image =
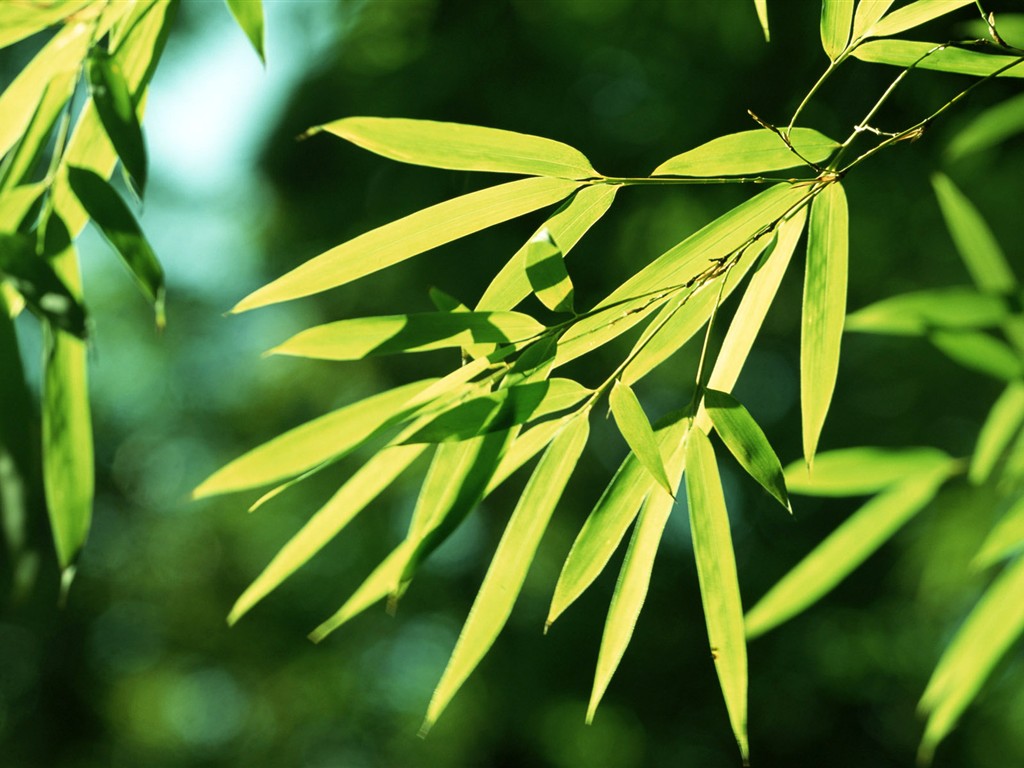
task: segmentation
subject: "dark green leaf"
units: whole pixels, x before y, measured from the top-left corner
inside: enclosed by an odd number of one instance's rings
[[[49,261],[36,253],[34,238],[28,235],[0,233],[0,277],[9,281],[25,300],[28,306],[38,315],[46,318],[57,327],[82,339],[86,334],[86,312],[83,306],[60,278]],[[60,225],[55,223],[51,225],[56,230]]]
[[[141,128],[135,113],[135,105],[119,63],[107,53],[95,47],[87,60],[86,70],[91,94],[96,111],[111,142],[126,171],[131,178],[137,192],[141,196],[146,185],[147,173],[147,156]]]

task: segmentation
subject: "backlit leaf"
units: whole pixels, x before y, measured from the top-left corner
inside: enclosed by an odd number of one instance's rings
[[[951,160],[957,160],[967,155],[994,147],[1009,138],[1024,131],[1024,94],[1019,94],[998,103],[977,115],[953,137],[946,148],[946,155]]]
[[[770,41],[769,19],[768,18],[767,0],[754,0],[755,7],[763,32],[766,42]]]
[[[734,734],[745,763],[748,758],[747,725],[747,657],[742,608],[729,522],[715,455],[711,443],[702,431],[690,430],[687,438],[685,479],[692,540],[711,652],[713,658]]]
[[[637,457],[641,465],[651,473],[654,478],[668,494],[674,498],[675,490],[669,480],[663,459],[650,423],[639,401],[631,388],[617,379],[609,395],[609,401],[611,412],[620,431],[632,451]]]
[[[528,243],[526,255],[526,273],[532,289],[541,303],[553,312],[573,312],[573,286],[569,275],[565,267],[563,253],[547,229],[544,229]]]
[[[968,475],[971,482],[978,484],[986,482],[999,459],[1009,445],[1014,436],[1024,424],[1024,382],[1014,380],[1002,393],[991,409],[980,431],[975,449],[972,455]]]
[[[972,4],[973,0],[917,0],[892,12],[873,25],[870,31],[870,35],[876,37],[882,37],[896,34],[914,28],[966,5]]]
[[[351,117],[325,124],[314,129],[329,132],[368,150],[397,161],[453,170],[484,171],[554,177],[566,179],[587,179],[599,176],[584,155],[568,145],[548,139],[499,129],[454,123],[395,118],[365,117]]]
[[[97,48],[92,51],[87,61],[86,70],[91,96],[98,116],[117,154],[140,196],[145,188],[147,176],[147,156],[141,128],[135,113],[135,105],[119,63],[107,53]]]
[[[262,0],[225,0],[228,8],[238,24],[249,40],[262,62],[266,62],[265,47],[265,27]]]
[[[823,162],[839,147],[838,143],[813,129],[797,127],[788,135],[793,148],[788,147],[780,136],[768,130],[758,129],[731,134],[714,139],[700,146],[669,159],[656,168],[651,175],[656,176],[670,175],[708,177],[753,174],[790,168],[805,165],[805,161],[816,163]]]
[[[850,38],[851,27],[854,8],[854,0],[822,0],[820,31],[823,48],[830,59],[834,61],[845,50]]]
[[[848,217],[846,195],[839,183],[828,184],[812,202],[808,227],[807,263],[805,275],[801,335],[801,408],[804,456],[808,464],[812,463],[834,390],[837,373],[846,302],[848,258]]]
[[[1024,547],[1024,495],[1012,503],[989,533],[972,562],[972,566],[979,569],[988,567],[1013,554]]]
[[[33,311],[41,317],[45,317],[57,327],[79,338],[84,338],[86,334],[86,311],[78,299],[61,278],[50,261],[37,255],[34,237],[22,234],[0,234],[0,277],[14,287]]]
[[[862,38],[885,14],[892,5],[893,0],[859,0],[853,20],[852,31],[852,39],[856,41]]]
[[[70,16],[79,12],[89,5],[90,0],[64,0],[63,2],[44,4],[40,3],[8,2],[0,3],[0,48],[6,47],[65,20]]]
[[[948,357],[963,366],[995,378],[1008,381],[1021,376],[1024,371],[1024,360],[1010,347],[1004,342],[983,332],[959,331],[937,331],[929,335],[930,341]]]
[[[887,298],[856,311],[847,316],[844,330],[848,332],[862,332],[897,335],[922,336],[933,330],[961,330],[997,327],[1009,316],[1009,306],[999,297],[981,293],[966,285],[945,288],[925,289]]]
[[[77,70],[66,70],[54,75],[46,86],[33,115],[26,127],[0,168],[0,190],[9,190],[29,179],[48,147],[53,129],[71,97],[77,81]]]
[[[941,451],[929,447],[888,448],[857,447],[829,451],[818,455],[811,472],[803,461],[790,463],[784,470],[788,490],[792,494],[834,497],[853,496],[874,494],[897,484],[909,476],[923,474],[947,464],[949,457]]]
[[[952,47],[943,47],[934,43],[900,40],[878,40],[864,43],[853,50],[852,55],[862,61],[906,67],[955,73],[981,77],[992,75],[1007,66],[998,76],[1019,78],[1024,76],[1024,66],[1017,57],[984,53]]]

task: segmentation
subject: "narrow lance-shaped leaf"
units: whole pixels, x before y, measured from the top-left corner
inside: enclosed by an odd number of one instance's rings
[[[729,394],[707,388],[704,395],[704,403],[711,421],[723,442],[744,469],[774,498],[792,513],[781,464],[764,433],[748,411],[734,398]]]
[[[0,190],[11,190],[29,179],[49,145],[53,129],[72,95],[77,81],[77,71],[70,70],[55,74],[47,84],[30,121],[12,149],[0,166]]]
[[[986,482],[1000,457],[1009,445],[1015,434],[1019,432],[1024,422],[1024,382],[1016,381],[1010,383],[997,400],[990,411],[979,434],[976,446],[971,458],[968,475],[971,482],[978,484]]]
[[[611,412],[620,431],[632,451],[637,457],[640,463],[669,495],[674,497],[675,492],[669,480],[665,465],[651,425],[639,401],[631,387],[616,379],[609,395],[609,403]]]
[[[835,61],[846,48],[849,41],[854,8],[854,0],[822,0],[820,31],[823,47],[830,60]]]
[[[934,330],[965,330],[997,327],[1009,317],[1010,307],[1002,297],[982,293],[972,287],[957,286],[947,288],[925,289],[883,299],[848,315],[844,327],[844,331],[913,336],[920,336]]]
[[[999,71],[999,77],[1024,78],[1024,66],[1019,57],[984,53],[953,47],[943,47],[937,43],[896,40],[878,40],[865,43],[853,49],[852,55],[862,61],[892,65],[904,68],[914,66],[919,69],[939,71],[982,77],[993,75]]]
[[[232,309],[236,313],[321,292],[345,284],[462,237],[560,201],[573,192],[580,183],[561,179],[526,178],[475,192],[429,207],[366,233],[321,254],[246,297]]]
[[[135,105],[119,63],[103,50],[95,47],[88,58],[86,69],[92,99],[98,116],[117,154],[140,196],[146,186],[147,174],[147,156],[141,128],[135,112]]]
[[[84,338],[86,334],[86,311],[76,296],[68,287],[48,260],[37,255],[34,238],[28,235],[0,233],[0,278],[8,281],[24,299],[26,303],[36,314],[49,320],[54,326],[79,338]],[[52,226],[56,228],[61,225],[55,222]]]
[[[713,447],[704,432],[694,429],[687,436],[685,480],[693,546],[711,651],[734,734],[745,763],[749,755],[747,736],[747,656],[743,622],[743,613],[728,516]]]
[[[589,432],[588,415],[584,412],[569,423],[546,450],[528,483],[511,517],[443,675],[430,701],[422,730],[429,730],[466,679],[489,649],[506,623],[551,516],[586,444]]]
[[[873,25],[868,33],[872,36],[879,37],[893,35],[913,28],[967,5],[971,4],[974,0],[917,0],[904,6],[889,14]]]
[[[929,715],[919,752],[921,762],[928,763],[941,740],[954,728],[962,713],[974,698],[999,661],[1024,632],[1024,564],[1024,558],[1017,558],[997,578],[981,598],[943,654],[922,697],[920,708]]]
[[[946,156],[951,160],[957,160],[967,155],[997,146],[1010,137],[1024,131],[1024,92],[1002,101],[980,113],[955,135],[946,147]]]
[[[68,178],[72,189],[85,210],[120,256],[148,300],[153,304],[158,328],[162,328],[165,324],[164,303],[164,273],[155,253],[143,234],[134,216],[118,193],[99,174],[85,168],[69,167]]]
[[[761,128],[722,136],[667,160],[652,172],[652,176],[672,175],[706,177],[753,174],[791,168],[811,163],[822,163],[840,146],[837,142],[813,129],[797,127],[788,135],[792,148],[776,133]]]
[[[804,288],[801,336],[801,406],[804,455],[808,465],[812,463],[834,390],[838,369],[840,347],[846,304],[848,257],[848,214],[845,193],[839,183],[831,183],[812,200],[808,229],[807,259]]]
[[[885,14],[892,5],[893,0],[859,0],[854,17],[851,36],[854,41],[860,40]]]
[[[1010,381],[1024,374],[1024,360],[1008,345],[996,337],[980,331],[936,331],[929,335],[931,343],[948,357],[963,366],[1000,380]]]
[[[747,635],[751,638],[761,635],[798,614],[821,598],[871,555],[908,521],[930,502],[951,472],[951,461],[947,460],[944,466],[929,469],[907,477],[904,481],[874,498],[858,510],[787,574],[751,609],[746,618]]]
[[[563,253],[546,228],[528,243],[526,255],[526,273],[532,289],[540,301],[550,310],[556,312],[573,312],[573,286],[569,275],[565,267]]]
[[[64,20],[68,17],[81,11],[89,4],[90,0],[64,0],[63,2],[46,4],[34,3],[7,2],[0,4],[0,48],[11,45]]]
[[[401,162],[453,170],[484,171],[554,177],[568,179],[587,179],[599,176],[582,153],[563,143],[544,138],[500,129],[455,123],[397,118],[363,117],[349,117],[319,126],[310,132],[327,131],[372,152]]]
[[[830,497],[841,497],[873,494],[898,484],[909,476],[925,474],[946,465],[950,457],[938,449],[927,447],[888,448],[857,447],[830,451],[818,455],[811,472],[804,461],[796,461],[788,465],[784,471],[789,492],[797,494]]]
[[[262,0],[225,0],[227,6],[239,26],[246,35],[262,62],[266,62],[265,49],[265,26]]]
[[[1024,545],[1024,496],[1020,496],[1004,513],[989,533],[972,561],[972,567],[979,569],[986,568],[1019,551]]]
[[[766,42],[770,42],[770,35],[767,0],[754,0],[754,3],[757,14]]]

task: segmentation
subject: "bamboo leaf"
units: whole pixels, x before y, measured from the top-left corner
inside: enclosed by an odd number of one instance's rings
[[[859,0],[853,20],[852,39],[857,41],[864,37],[869,35],[872,28],[885,14],[892,5],[893,0]]]
[[[848,258],[848,217],[846,195],[839,183],[827,186],[812,202],[808,228],[807,261],[804,288],[801,336],[801,406],[804,455],[808,465],[812,463],[834,390],[837,373],[846,302]]]
[[[542,422],[516,435],[509,450],[504,454],[485,491],[486,496],[547,446],[575,414],[570,413],[561,417]]]
[[[944,47],[934,43],[900,40],[877,40],[861,44],[851,52],[853,56],[863,61],[897,66],[962,74],[979,77],[990,76],[1006,67],[998,76],[1018,78],[1024,77],[1024,68],[1018,57],[983,53],[954,47]]]
[[[824,162],[840,145],[816,130],[796,127],[789,134],[792,150],[779,135],[764,129],[757,129],[722,136],[667,160],[652,172],[652,176],[670,175],[708,177],[754,174],[769,171],[781,170],[806,165],[805,160],[814,163]]]
[[[35,215],[42,203],[42,196],[45,191],[45,184],[40,183],[17,186],[0,192],[0,233],[14,234],[26,228],[30,214]]]
[[[24,299],[27,305],[38,315],[47,319],[56,327],[79,338],[86,338],[86,310],[76,296],[68,287],[48,260],[37,255],[34,238],[28,235],[0,233],[0,277],[8,281]],[[53,223],[55,229],[61,225]]]
[[[545,529],[587,441],[589,430],[586,411],[569,423],[548,447],[528,483],[511,517],[447,666],[429,704],[422,730],[427,731],[436,721],[451,699],[489,649],[504,626],[520,591]]]
[[[395,118],[363,117],[350,117],[315,127],[311,132],[326,131],[382,156],[402,162],[452,170],[483,171],[553,177],[565,179],[587,179],[599,176],[582,153],[563,143],[544,138],[498,129],[454,123]]]
[[[1024,424],[1024,382],[1014,381],[1009,384],[992,407],[980,431],[975,449],[972,455],[968,473],[969,480],[977,485],[987,481],[1000,457],[1009,445],[1014,436]]]
[[[939,331],[931,333],[929,338],[933,345],[951,359],[963,366],[994,378],[1008,381],[1021,377],[1024,372],[1024,362],[1017,353],[1004,342],[983,332],[957,331]]]
[[[745,763],[749,756],[747,735],[747,658],[742,606],[728,517],[714,451],[708,438],[699,430],[692,430],[688,434],[686,448],[686,488],[692,538],[710,646],[733,731]]]
[[[40,98],[35,111],[25,129],[0,167],[0,190],[12,190],[30,178],[32,173],[48,146],[54,126],[72,95],[77,81],[77,70],[67,70],[54,75],[45,88]]]
[[[748,411],[730,394],[706,388],[704,396],[704,402],[709,418],[723,442],[744,469],[755,480],[788,511],[792,512],[781,463],[764,433]]]
[[[948,459],[941,465],[905,475],[903,481],[870,500],[846,520],[816,548],[770,589],[746,616],[747,637],[753,639],[797,615],[825,595],[871,555],[898,530],[931,501],[951,472],[951,463]]]
[[[8,2],[0,4],[0,48],[6,47],[27,38],[80,12],[88,5],[90,0],[64,0],[64,2],[47,4]]]
[[[932,184],[947,226],[968,271],[979,289],[989,293],[1004,294],[1019,290],[1019,284],[1001,248],[979,212],[947,176],[937,173],[932,176]]]
[[[105,131],[140,197],[145,187],[147,178],[147,156],[141,128],[137,118],[133,99],[119,63],[102,49],[94,48],[87,59],[86,72],[93,104]]]
[[[570,277],[565,267],[563,253],[547,229],[543,229],[528,243],[526,255],[526,271],[532,290],[547,308],[555,312],[574,312],[573,305],[574,290]]]
[[[1012,503],[989,533],[972,562],[972,566],[977,569],[986,568],[1014,554],[1024,546],[1024,495]]]
[[[917,0],[892,12],[873,25],[869,34],[875,37],[883,37],[900,33],[921,25],[973,2],[973,0]]]
[[[572,545],[556,584],[546,624],[546,629],[587,589],[600,574],[611,558],[646,497],[656,486],[653,476],[640,465],[634,453],[630,453],[620,466],[588,517]],[[682,410],[662,418],[655,429],[661,454],[671,454],[670,464],[677,454],[682,454],[683,440],[690,423]]]
[[[754,0],[754,3],[758,18],[761,25],[766,42],[770,42],[770,35],[768,13],[767,4],[767,0]]]
[[[844,330],[848,332],[863,332],[907,336],[922,336],[933,330],[965,330],[997,327],[1009,317],[1009,307],[1001,297],[981,293],[969,286],[957,286],[945,288],[926,289],[884,299],[861,309],[847,316]]]
[[[633,453],[637,456],[640,463],[671,497],[675,498],[675,490],[669,479],[652,427],[640,403],[632,389],[628,385],[616,380],[609,395],[609,402],[612,414],[619,429]]]
[[[246,35],[259,57],[262,63],[266,64],[265,45],[265,27],[263,6],[261,0],[225,0],[227,7],[239,26]]]
[[[854,9],[853,0],[822,0],[820,31],[823,47],[830,60],[834,61],[845,51],[850,39],[851,27]]]
[[[468,194],[430,207],[373,230],[315,257],[243,299],[231,311],[236,313],[321,292],[345,284],[472,233],[552,204],[568,196],[580,184],[560,179],[529,178],[511,182]]]
[[[920,761],[926,763],[930,761],[936,747],[955,726],[961,715],[974,698],[999,661],[1024,631],[1024,600],[1019,599],[1024,592],[1024,558],[1016,558],[995,580],[976,605],[944,652],[921,699],[920,710],[929,715],[919,752]]]
[[[892,448],[856,447],[825,452],[817,456],[812,472],[803,461],[792,462],[784,470],[788,491],[795,494],[834,497],[869,495],[885,490],[912,475],[925,474],[947,464],[949,457],[937,449],[924,447]]]
[[[953,162],[967,155],[992,148],[1013,136],[1024,131],[1024,94],[1019,94],[1002,101],[980,113],[955,135],[946,148],[946,157]]]
[[[390,486],[401,473],[427,449],[424,445],[391,446],[378,453],[359,469],[332,497],[284,546],[256,579],[237,600],[228,617],[228,624],[234,624],[255,605],[316,554],[371,502]]]

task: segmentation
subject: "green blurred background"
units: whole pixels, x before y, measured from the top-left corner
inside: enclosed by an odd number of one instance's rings
[[[303,327],[344,317],[429,309],[429,285],[473,303],[491,276],[543,219],[542,213],[490,230],[318,298],[228,318],[223,313],[246,293],[334,244],[419,208],[494,182],[494,177],[399,166],[327,136],[295,141],[308,126],[350,115],[402,116],[474,123],[548,136],[575,145],[609,175],[644,175],[666,158],[721,134],[751,128],[745,109],[783,123],[827,63],[818,40],[818,4],[770,2],[773,42],[765,44],[750,0],[267,1],[268,65],[264,71],[221,3],[185,0],[153,84],[145,124],[153,174],[141,221],[168,270],[168,328],[158,336],[148,307],[95,232],[83,237],[86,295],[96,323],[91,360],[99,486],[94,527],[66,607],[57,609],[58,581],[51,554],[31,597],[0,612],[0,766],[287,766],[355,768],[366,766],[736,766],[739,760],[709,655],[684,508],[673,514],[634,640],[591,727],[583,723],[600,635],[619,560],[545,637],[540,631],[558,570],[579,526],[627,449],[613,428],[602,419],[550,529],[507,630],[426,740],[415,733],[522,482],[490,499],[428,563],[392,618],[379,606],[315,647],[304,635],[337,607],[401,537],[419,487],[410,472],[340,538],[232,630],[223,620],[237,595],[361,459],[359,455],[247,515],[256,493],[193,504],[189,490],[228,459],[300,422],[394,384],[447,369],[455,360],[444,354],[345,364],[260,357],[260,353]],[[751,645],[750,728],[754,766],[909,766],[921,734],[915,704],[944,644],[985,583],[966,567],[994,512],[955,485],[821,605]],[[971,115],[1020,90],[1017,84],[985,86],[924,136],[859,167],[846,184],[852,209],[850,308],[911,289],[968,282],[931,196],[927,174],[942,166],[981,208],[1013,261],[1020,264],[1021,139],[947,167],[942,148]],[[959,369],[921,341],[849,335],[822,449],[859,445],[932,445],[966,456],[1000,385]],[[749,194],[736,187],[628,189],[569,259],[580,306],[588,305],[646,262]],[[797,499],[792,520],[732,465],[722,464],[747,607],[855,508],[859,501]],[[786,462],[799,456],[798,363],[801,271],[796,260],[737,389]],[[938,753],[936,766],[1024,765],[1024,660],[1018,650],[994,674],[977,702]],[[853,62],[811,105],[802,122],[842,139],[896,73],[892,69]],[[915,122],[965,84],[955,76],[918,73],[876,121],[891,131]],[[699,350],[690,345],[640,385],[639,394],[653,417],[688,401]],[[0,77],[5,84],[34,51],[32,41],[2,53]],[[33,318],[18,323],[31,362],[40,343]],[[48,553],[46,522],[37,521],[36,544]],[[949,36],[945,21],[921,32]],[[605,371],[612,356],[584,363]]]

